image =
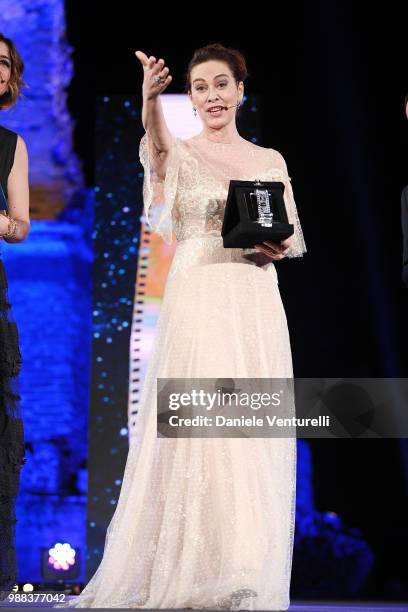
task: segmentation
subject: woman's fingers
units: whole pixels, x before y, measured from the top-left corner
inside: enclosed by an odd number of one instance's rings
[[[146,54],[139,50],[135,52],[136,57],[139,59],[143,66],[144,67],[148,65],[148,58]]]
[[[167,67],[161,71],[155,74],[155,76],[159,76],[164,79],[168,76],[169,70]]]
[[[154,70],[159,71],[164,67],[165,63],[163,59],[160,59],[155,63]]]
[[[151,71],[152,76],[158,76],[161,72],[161,67],[156,64],[157,65],[154,65]]]
[[[286,242],[284,241],[279,242],[269,241],[264,241],[264,244],[277,251],[278,252],[280,252],[286,248],[287,248],[288,245],[284,244]]]
[[[166,73],[166,75],[169,70],[165,65],[165,61],[161,59],[153,66],[152,70],[152,74],[156,75],[164,76],[164,71],[168,71]]]
[[[291,242],[291,238],[289,236],[289,238],[282,240],[280,244],[286,249],[290,247]]]
[[[159,76],[164,77],[168,75],[169,69],[168,67],[165,67],[165,62],[161,57],[157,62],[154,56],[147,57],[147,55],[140,51],[136,51],[135,54],[142,63],[144,68],[150,69],[152,76]]]
[[[169,75],[169,68],[165,64],[164,59],[159,59],[152,69],[151,74],[154,78],[160,77],[162,80],[161,86],[166,87],[168,86],[172,79],[171,75]]]
[[[279,245],[271,241],[265,241],[261,244],[255,246],[257,246],[262,248],[264,253],[265,252],[270,253],[278,255],[282,252],[282,250],[279,246]]]
[[[279,242],[269,241],[265,241],[260,245],[256,245],[265,248],[266,245],[267,250],[261,251],[272,257],[279,259],[284,257],[288,251],[290,246],[290,239],[288,238]]]
[[[147,55],[141,51],[136,51],[135,53],[136,57],[140,60],[142,64],[144,69],[152,69],[154,66],[156,62],[156,58],[153,56],[147,57]]]
[[[272,259],[275,260],[281,259],[285,257],[287,249],[283,251],[279,250],[279,251],[268,246],[265,246],[266,242],[270,244],[276,245],[277,244],[271,241],[267,241],[262,244],[258,244],[254,245],[254,248],[263,253]]]
[[[136,57],[141,61],[144,70],[143,91],[143,95],[148,99],[152,99],[163,92],[173,79],[169,73],[169,68],[165,66],[165,62],[163,58],[156,60],[156,56],[148,56],[143,52],[138,49],[135,53]]]

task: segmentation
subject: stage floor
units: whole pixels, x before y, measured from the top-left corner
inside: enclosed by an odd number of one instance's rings
[[[324,602],[302,601],[292,601],[288,612],[376,612],[408,612],[408,602],[393,603],[379,602],[328,601]],[[43,604],[33,603],[12,603],[5,601],[0,601],[0,607],[4,612],[8,609],[13,610],[20,607],[36,609],[52,607],[54,604],[50,602],[44,602]],[[111,610],[111,608],[100,608],[100,610]],[[74,599],[75,597],[70,596],[66,599]],[[207,609],[202,612],[212,612]],[[172,609],[166,612],[172,612]],[[220,612],[219,610],[213,612]]]

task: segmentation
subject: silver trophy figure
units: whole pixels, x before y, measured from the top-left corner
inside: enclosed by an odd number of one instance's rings
[[[257,212],[254,216],[253,222],[257,223],[265,227],[272,227],[273,223],[273,214],[271,208],[270,194],[267,189],[255,189],[255,191],[250,193],[251,200],[254,207]]]

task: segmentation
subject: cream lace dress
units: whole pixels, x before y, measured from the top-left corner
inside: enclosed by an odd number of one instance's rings
[[[296,438],[156,438],[156,377],[215,377],[266,378],[292,376],[291,352],[286,318],[279,291],[276,270],[272,260],[261,266],[252,249],[224,249],[220,235],[229,179],[282,180],[285,185],[285,200],[290,222],[296,226],[288,257],[301,256],[306,250],[285,162],[277,151],[258,146],[243,139],[231,144],[216,144],[199,135],[184,141],[173,137],[165,183],[160,183],[150,166],[147,133],[140,142],[140,158],[145,170],[144,187],[145,216],[152,228],[170,243],[173,231],[178,244],[168,276],[156,332],[154,347],[142,390],[135,434],[130,445],[119,502],[107,531],[104,554],[100,566],[80,596],[59,607],[190,608],[266,610],[284,610],[288,608],[294,532],[296,476]],[[165,207],[155,206],[164,199]]]

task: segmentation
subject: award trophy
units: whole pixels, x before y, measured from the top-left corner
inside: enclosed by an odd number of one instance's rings
[[[223,244],[225,248],[250,248],[267,240],[278,242],[287,238],[294,233],[294,225],[289,223],[283,195],[285,187],[282,182],[241,181],[231,180],[229,188],[225,210],[222,230]]]
[[[271,209],[271,192],[266,189],[255,188],[253,192],[250,193],[250,200],[251,204],[250,211],[250,215],[252,222],[260,224],[263,227],[272,227],[273,223],[273,213]]]

